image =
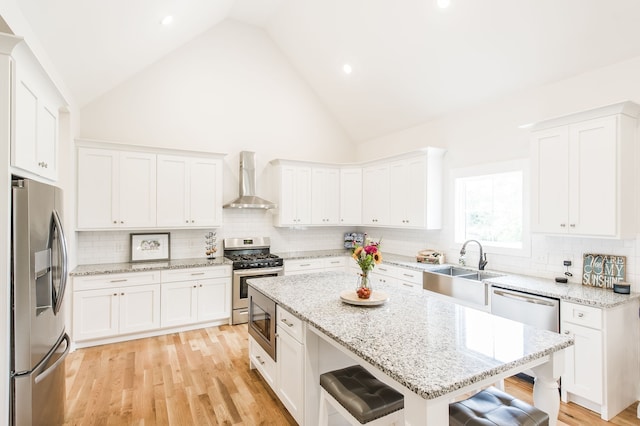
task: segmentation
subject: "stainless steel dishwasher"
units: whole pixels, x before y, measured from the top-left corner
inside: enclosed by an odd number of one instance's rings
[[[517,321],[542,329],[559,332],[560,328],[560,301],[556,299],[493,286],[490,295],[491,313],[506,318]]]

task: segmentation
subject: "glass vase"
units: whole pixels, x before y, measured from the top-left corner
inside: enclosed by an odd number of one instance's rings
[[[356,291],[358,298],[363,299],[369,299],[371,295],[372,291],[370,279],[367,272],[363,272],[358,275]]]

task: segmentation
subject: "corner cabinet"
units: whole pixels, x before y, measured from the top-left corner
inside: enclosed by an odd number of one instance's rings
[[[639,338],[638,316],[639,302],[637,298],[615,307],[607,309],[561,301],[561,332],[574,338],[575,344],[565,350],[565,369],[562,379],[561,397],[563,402],[573,402],[600,413],[602,419],[609,420],[636,401],[638,386],[640,382],[640,357],[637,343]]]
[[[636,228],[635,201],[637,188],[635,170],[637,152],[636,129],[640,106],[630,102],[625,102],[536,124],[531,136],[532,218],[532,231],[541,233],[620,238],[635,236]]]
[[[16,46],[13,52],[15,74],[13,95],[14,99],[12,140],[11,149],[11,166],[53,181],[58,179],[58,111],[65,105],[65,101],[24,40]]]
[[[442,224],[442,162],[445,151],[437,148],[426,148],[421,151],[409,153],[392,160],[366,166],[363,170],[363,217],[362,221],[363,225],[386,226],[395,228],[440,229]]]

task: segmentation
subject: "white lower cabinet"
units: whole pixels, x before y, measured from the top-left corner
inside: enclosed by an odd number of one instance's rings
[[[150,271],[73,277],[73,339],[80,346],[88,346],[167,333],[167,328],[174,327],[178,332],[182,329],[193,328],[207,324],[227,323],[230,316],[231,306],[231,266],[222,266],[156,271]]]
[[[230,315],[231,289],[231,273],[228,266],[217,268],[213,267],[162,271],[161,275],[162,287],[162,304],[161,327],[179,326],[208,321],[224,319],[228,319]]]
[[[155,273],[139,277],[134,274],[115,274],[108,277],[79,277],[74,282],[73,305],[73,340],[80,341],[109,337],[145,331],[160,328],[160,293],[159,274]],[[140,284],[155,281],[155,283]]]
[[[604,309],[561,301],[561,333],[573,336],[576,344],[565,351],[565,367],[561,383],[561,396],[563,401],[576,403],[599,413],[604,420],[609,420],[636,401],[640,372],[638,346],[638,300],[609,309]]]
[[[278,319],[277,324],[277,340],[276,344],[277,360],[277,369],[276,392],[283,404],[299,424],[303,423],[304,389],[304,346],[302,342],[302,333],[295,333],[295,329],[302,331],[302,322],[278,306],[276,315]],[[299,337],[294,337],[299,334]]]
[[[249,353],[251,368],[257,369],[298,424],[303,424],[304,420],[304,348],[304,335],[305,331],[303,322],[281,307],[277,305],[276,310],[276,361],[272,359],[250,335],[249,338]]]
[[[297,275],[311,273],[317,273],[331,271],[344,271],[347,263],[347,256],[337,256],[335,257],[317,258],[299,259],[285,260],[284,265],[284,271],[285,275]]]
[[[371,280],[371,284],[374,291],[377,285],[382,283],[389,284],[408,289],[417,293],[423,291],[423,272],[411,269],[394,266],[386,264],[382,264],[375,267],[369,275]]]

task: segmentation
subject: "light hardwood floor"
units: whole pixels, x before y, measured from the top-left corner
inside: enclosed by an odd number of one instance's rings
[[[216,327],[77,350],[66,358],[67,377],[66,381],[67,391],[65,425],[296,425],[294,421],[257,372],[249,370],[247,325]],[[594,413],[573,404],[562,404],[560,420],[567,425],[639,425],[640,421],[635,416],[635,404],[610,422],[604,422]],[[531,402],[531,385],[516,379],[508,379],[506,385],[507,392],[520,399]]]

